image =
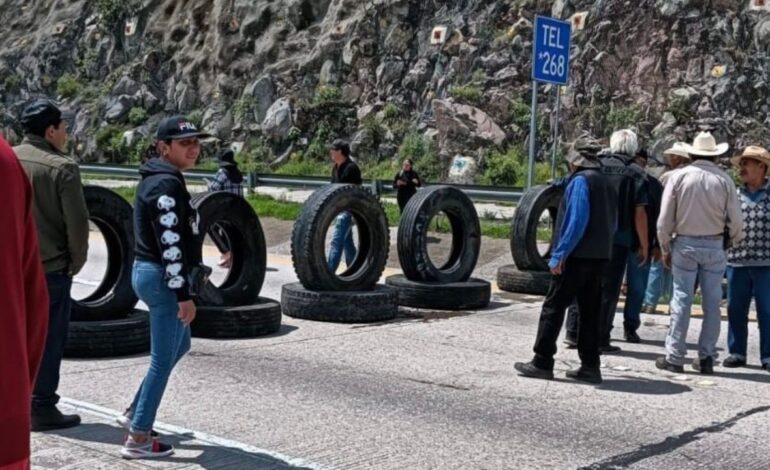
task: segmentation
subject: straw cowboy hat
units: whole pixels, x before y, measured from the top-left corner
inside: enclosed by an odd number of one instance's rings
[[[711,133],[707,132],[700,132],[695,138],[692,145],[684,144],[685,149],[690,155],[712,157],[721,155],[725,153],[729,150],[729,144],[727,143],[717,144],[715,139]]]
[[[757,146],[749,146],[739,155],[736,156],[731,159],[731,163],[736,167],[740,166],[740,161],[747,158],[756,160],[764,164],[770,169],[770,153],[765,149],[761,147]]]
[[[681,142],[675,142],[671,147],[663,152],[664,157],[666,155],[678,156],[686,159],[691,161],[691,158],[687,151],[686,144]]]

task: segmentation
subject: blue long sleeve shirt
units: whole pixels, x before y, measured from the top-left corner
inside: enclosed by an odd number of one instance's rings
[[[583,236],[587,227],[590,213],[589,192],[588,184],[586,180],[583,176],[577,175],[571,180],[567,186],[565,194],[566,201],[566,211],[559,234],[559,238],[553,251],[549,262],[549,266],[552,270],[572,253]]]

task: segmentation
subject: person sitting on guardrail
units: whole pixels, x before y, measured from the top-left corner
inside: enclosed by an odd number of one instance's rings
[[[132,275],[132,285],[137,295],[149,308],[151,343],[150,368],[124,415],[118,418],[118,423],[129,429],[129,434],[120,453],[124,458],[133,459],[164,457],[173,454],[173,447],[156,441],[152,436],[152,429],[156,414],[173,368],[190,349],[190,323],[195,319],[196,307],[192,300],[206,282],[209,269],[202,265],[200,251],[197,245],[199,216],[191,204],[191,198],[181,172],[195,166],[200,152],[200,138],[208,135],[199,132],[193,123],[179,115],[161,121],[157,132],[158,148],[161,158],[153,158],[140,168],[141,180],[138,186],[134,206],[135,260]]]
[[[32,391],[44,351],[49,314],[49,303],[45,276],[40,256],[32,206],[32,190],[16,155],[0,134],[0,197],[4,202],[0,215],[0,279],[0,298],[2,302],[0,313],[0,347],[4,356],[0,359],[0,457],[0,470],[28,470],[30,451],[30,411]]]
[[[638,136],[628,128],[614,132],[611,137],[609,152],[600,154],[601,170],[608,178],[618,198],[618,225],[613,237],[613,254],[602,278],[602,308],[600,352],[605,354],[619,351],[620,347],[610,344],[611,332],[628,260],[632,255],[632,251],[636,251],[636,263],[643,264],[647,262],[649,251],[648,215],[646,208],[648,201],[645,172],[632,162],[638,150]],[[577,304],[573,304],[569,310],[565,343],[573,347],[579,339],[577,330],[579,311]]]
[[[244,197],[243,183],[244,177],[235,160],[233,150],[229,148],[224,148],[219,151],[216,158],[219,162],[219,169],[215,175],[214,180],[208,181],[209,191],[222,191],[230,193],[240,197]],[[225,234],[221,227],[215,227],[211,234],[214,242],[222,254],[218,266],[228,268],[231,266],[231,254],[229,243]]]
[[[422,187],[422,182],[419,176],[413,168],[413,163],[411,159],[405,159],[401,170],[394,176],[393,187],[397,192],[397,201],[401,214],[411,197],[417,192],[417,188]]]
[[[768,181],[768,168],[770,168],[770,153],[762,147],[750,146],[745,149],[741,155],[733,158],[732,162],[740,171],[740,177],[744,184],[738,191],[744,220],[744,231],[747,237],[728,251],[728,347],[730,355],[721,363],[725,367],[739,367],[747,365],[747,350],[749,310],[752,298],[755,302],[759,329],[760,359],[763,369],[770,372],[770,181]]]
[[[348,212],[341,212],[336,219],[328,260],[328,266],[334,273],[339,266],[344,250],[346,265],[351,266],[356,256],[356,249],[353,238],[352,229],[352,215]],[[362,185],[362,179],[359,167],[350,157],[350,145],[342,139],[337,139],[330,145],[330,155],[333,163],[331,183],[340,183]]]
[[[567,377],[591,383],[601,383],[599,347],[600,335],[600,316],[602,284],[601,279],[612,253],[612,243],[617,217],[617,196],[608,177],[601,172],[601,165],[595,156],[601,147],[597,141],[587,136],[582,136],[574,142],[566,157],[572,173],[562,201],[556,226],[558,231],[554,250],[549,263],[553,277],[542,308],[534,350],[534,358],[528,363],[515,362],[515,368],[522,376],[545,379],[552,379],[557,340],[563,324],[566,309],[576,298],[580,309],[578,348],[581,361],[580,368],[567,372]]]
[[[89,232],[89,217],[79,170],[77,163],[65,154],[67,143],[67,120],[72,116],[62,112],[52,101],[41,99],[35,101],[25,108],[20,119],[25,131],[25,137],[22,143],[14,149],[32,185],[34,211],[41,256],[44,267],[50,300],[48,333],[46,346],[32,398],[32,430],[37,431],[61,429],[80,425],[79,415],[63,415],[56,406],[59,401],[58,389],[60,378],[60,368],[68,333],[71,311],[71,290],[73,277],[80,272],[87,260]]]
[[[727,266],[726,245],[734,245],[742,239],[743,218],[735,185],[730,177],[716,165],[714,160],[729,149],[728,143],[718,144],[711,133],[701,132],[686,148],[694,163],[676,172],[666,181],[657,228],[664,265],[671,268],[674,281],[674,291],[671,302],[670,326],[665,343],[665,356],[656,359],[656,368],[681,373],[687,353],[686,341],[695,289],[696,276],[700,275],[703,315],[699,340],[698,357],[692,364],[693,369],[703,374],[713,374],[713,361],[717,358],[716,346],[719,336],[721,321],[720,303],[722,296],[721,282]]]
[[[648,282],[644,298],[642,309],[643,313],[653,314],[656,313],[659,300],[662,295],[667,298],[671,297],[673,286],[673,281],[670,270],[664,267],[662,261],[653,257],[649,273]],[[669,169],[660,176],[659,181],[663,187],[674,171],[689,164],[691,160],[683,144],[679,142],[675,142],[672,147],[664,151],[665,164]],[[652,226],[657,230],[654,222]],[[657,217],[654,221],[657,222]]]

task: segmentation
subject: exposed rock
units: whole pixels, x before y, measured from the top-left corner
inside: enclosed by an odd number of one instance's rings
[[[439,145],[443,148],[474,148],[492,145],[501,146],[506,138],[504,131],[495,123],[491,117],[479,109],[472,106],[454,103],[442,100],[434,100],[432,104],[436,122],[436,126],[439,132]]]
[[[109,99],[106,104],[104,118],[107,122],[114,123],[124,121],[127,117],[130,110],[136,103],[134,97],[126,95],[122,95]]]
[[[251,97],[255,100],[254,109],[254,117],[257,122],[262,122],[265,118],[270,107],[275,100],[275,89],[272,78],[268,76],[263,76],[248,85],[244,90],[243,94]]]
[[[448,178],[448,182],[454,184],[472,184],[474,183],[478,168],[476,161],[470,157],[465,157],[458,155],[453,158],[449,172]]]
[[[280,142],[285,140],[288,136],[293,124],[290,102],[286,98],[282,98],[273,103],[268,110],[265,118],[262,124],[262,130],[273,142]]]

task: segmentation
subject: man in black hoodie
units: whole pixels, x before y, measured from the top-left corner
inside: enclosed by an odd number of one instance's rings
[[[190,348],[190,325],[197,311],[191,297],[204,281],[201,252],[197,249],[198,227],[198,215],[191,205],[191,199],[181,172],[194,166],[200,153],[199,137],[206,136],[181,115],[161,120],[157,134],[159,157],[148,160],[140,169],[141,178],[134,206],[134,223],[136,260],[131,279],[138,297],[149,306],[151,334],[151,360],[149,370],[126,413],[117,420],[131,431],[120,453],[124,458],[133,459],[166,457],[174,452],[172,447],[154,440],[151,435],[153,423],[171,372],[176,364]]]

